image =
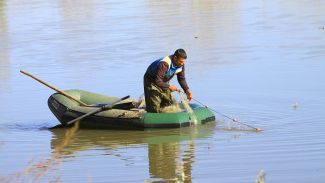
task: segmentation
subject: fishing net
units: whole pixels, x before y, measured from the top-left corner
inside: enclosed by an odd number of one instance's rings
[[[175,105],[168,106],[161,109],[161,112],[164,113],[175,113],[183,111],[182,110],[178,104],[173,104]]]
[[[229,119],[225,119],[219,118],[218,120],[218,124],[215,128],[217,129],[215,130],[230,131],[255,131],[257,130],[250,128],[252,127],[248,127],[244,125],[242,125]]]
[[[188,112],[190,119],[191,124],[195,124],[194,125],[198,124],[198,120],[197,117],[194,112],[192,108],[189,104],[187,100],[183,94],[183,93],[179,91],[178,93],[180,98],[182,107]]]
[[[174,97],[172,95],[172,98],[174,102],[173,102],[174,104],[173,105],[162,108],[161,111],[163,113],[172,113],[181,112],[182,110],[180,106],[176,101]],[[145,109],[146,108],[145,97],[143,93],[139,98],[137,104],[138,104],[137,108],[141,109]]]
[[[195,99],[192,99],[195,101],[204,106],[212,111],[217,115],[216,117],[218,122],[218,126],[216,128],[217,130],[232,131],[254,131],[258,132],[263,130],[262,129],[254,127],[245,123],[241,122],[242,121],[228,116],[213,109],[205,105],[199,101]],[[176,102],[176,100],[174,96],[173,95],[174,105],[173,105],[163,108],[161,112],[164,113],[172,113],[181,112],[183,111],[188,113],[190,118],[190,123],[193,124],[198,124],[198,119],[188,101],[182,92],[178,91],[179,97],[179,101],[181,102]],[[145,101],[143,93],[139,99],[139,104],[140,104],[138,108],[142,108],[145,109]]]

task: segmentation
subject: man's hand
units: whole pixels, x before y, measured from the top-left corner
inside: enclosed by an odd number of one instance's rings
[[[174,85],[170,85],[169,88],[172,92],[177,91],[179,91],[179,89]]]
[[[187,99],[190,101],[192,100],[192,92],[191,94],[190,90],[186,90]]]

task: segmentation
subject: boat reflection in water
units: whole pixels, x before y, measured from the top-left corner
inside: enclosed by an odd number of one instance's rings
[[[147,159],[149,167],[150,181],[174,181],[191,182],[192,172],[191,172],[194,161],[195,153],[195,145],[194,140],[211,137],[214,131],[216,123],[207,123],[209,124],[173,129],[159,129],[140,131],[123,131],[101,130],[82,130],[78,131],[69,145],[59,153],[65,158],[75,158],[77,153],[84,151],[98,149],[106,151],[105,155],[120,156],[117,152],[119,149],[128,148],[128,153],[131,148],[147,148]],[[51,147],[53,151],[64,142],[65,133],[65,129],[57,129],[52,131],[53,135],[51,142]]]

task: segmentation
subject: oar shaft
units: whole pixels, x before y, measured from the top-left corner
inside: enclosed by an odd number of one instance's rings
[[[106,105],[92,111],[81,116],[66,123],[66,125],[69,125],[74,123],[88,116],[101,112],[105,110],[112,109],[114,106],[115,105],[120,102],[124,100],[129,98],[131,96],[127,95],[129,96],[126,96],[113,102],[113,103]]]
[[[21,70],[20,71],[20,72],[32,78],[46,86],[52,89],[65,96],[75,101],[81,105],[84,106],[88,105],[87,104],[73,97],[65,92],[54,87],[44,81],[43,81],[40,79],[25,71]]]
[[[100,108],[98,109],[97,109],[88,113],[87,113],[83,115],[68,122],[67,123],[66,125],[69,125],[74,123],[86,117],[99,112],[103,109]]]

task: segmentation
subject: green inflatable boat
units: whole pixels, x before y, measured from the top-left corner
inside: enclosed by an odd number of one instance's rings
[[[215,121],[215,117],[212,111],[205,107],[192,103],[189,104],[193,111],[193,113],[188,113],[188,111],[180,108],[177,112],[155,113],[147,113],[144,108],[142,100],[137,100],[127,99],[116,104],[112,109],[100,112],[85,118],[80,121],[80,127],[83,128],[112,129],[133,129],[156,128],[178,128],[192,125],[193,124],[202,124]],[[66,93],[88,105],[87,106],[83,106],[71,99],[59,93],[55,93],[50,96],[48,100],[48,105],[50,109],[63,126],[66,126],[67,122],[72,120],[87,113],[95,110],[99,108],[100,104],[106,104],[117,100],[120,98],[106,96],[99,94],[81,90],[67,90]]]

